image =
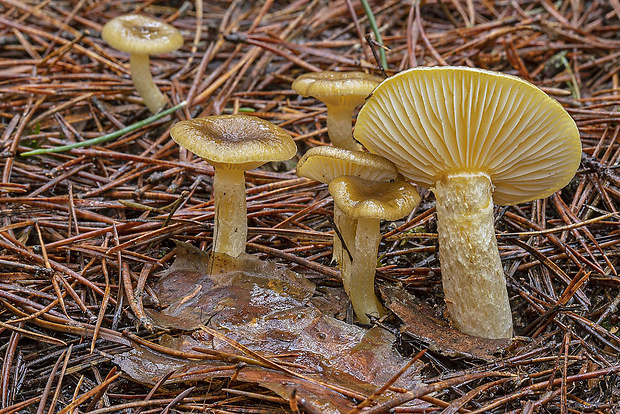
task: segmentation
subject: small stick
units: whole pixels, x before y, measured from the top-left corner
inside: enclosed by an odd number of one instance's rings
[[[155,393],[170,377],[174,372],[174,370],[172,370],[160,378],[157,382],[151,389],[147,395],[143,400],[145,402],[150,400]],[[142,411],[143,407],[140,407],[135,410],[134,414],[138,414]]]
[[[100,304],[99,314],[96,321],[91,344],[90,351],[91,355],[94,351],[100,327],[103,321],[108,304],[111,290],[109,280],[109,275],[107,267],[107,262],[105,257],[101,257],[101,269],[104,276],[105,286],[104,294],[101,305]],[[110,236],[110,233],[107,233],[102,246],[105,250],[107,248]]]
[[[375,46],[382,46],[379,44],[370,37],[370,34],[368,34],[364,37],[371,48],[372,53],[375,59],[384,78],[387,78],[388,76],[385,70],[385,66],[381,63],[380,57],[377,54],[377,50],[376,52]],[[380,52],[383,52],[383,49],[380,49]]]
[[[73,347],[72,343],[66,351],[66,354],[64,359],[63,364],[59,378],[48,412],[48,414],[54,413],[56,405],[62,389],[62,384],[67,368],[71,355]]]
[[[0,321],[0,328],[7,329],[11,331],[15,334],[23,336],[32,339],[47,343],[54,345],[61,345],[66,346],[67,344],[63,341],[52,337],[27,330],[4,322]]]
[[[36,414],[43,414],[44,412],[45,405],[47,401],[51,388],[54,378],[59,367],[61,362],[65,356],[67,350],[64,350],[57,360],[52,369],[50,373],[43,392],[41,398]]]
[[[161,414],[168,414],[170,410],[174,408],[177,405],[195,389],[195,385],[185,390],[178,395],[162,410]]]

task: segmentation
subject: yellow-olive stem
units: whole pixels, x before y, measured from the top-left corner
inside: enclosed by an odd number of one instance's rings
[[[353,151],[359,151],[362,149],[361,145],[354,140],[352,132],[352,119],[355,106],[351,107],[347,106],[343,107],[327,104],[327,127],[329,136],[333,146]]]
[[[219,253],[225,253],[235,258],[245,251],[247,236],[247,207],[245,195],[245,179],[243,170],[220,167],[216,167],[213,182],[213,194],[215,214],[213,244],[213,251]]]
[[[344,267],[349,266],[351,262],[351,258],[350,254],[354,248],[356,227],[356,220],[344,214],[336,204],[334,204],[334,222],[344,242],[345,246],[344,247],[341,240],[336,233],[334,235],[332,260],[339,262],[341,273],[344,274]],[[347,284],[345,284],[345,289],[347,289]]]
[[[453,325],[462,332],[479,337],[492,338],[510,338],[512,334],[512,319],[505,278],[495,237],[491,179],[485,174],[459,174],[446,177],[437,182],[433,191],[436,197],[437,221],[442,280],[448,312]]]
[[[146,105],[150,112],[155,113],[159,112],[166,104],[166,99],[154,82],[150,70],[150,60],[148,54],[142,54],[132,53],[130,56],[131,75],[134,86]]]
[[[349,281],[349,286],[348,293],[358,320],[362,323],[366,324],[371,323],[368,314],[378,318],[386,312],[375,295],[374,286],[378,250],[381,238],[380,231],[380,219],[358,219],[356,227],[354,249],[352,249],[353,259],[342,278]]]

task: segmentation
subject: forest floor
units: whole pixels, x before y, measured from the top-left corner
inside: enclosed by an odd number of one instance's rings
[[[303,73],[322,70],[381,72],[372,50],[379,51],[367,14],[359,0],[233,1],[0,0],[0,376],[0,413],[151,412],[275,413],[282,412],[591,413],[620,412],[620,367],[618,246],[620,242],[620,175],[615,171],[620,162],[620,2],[604,0],[572,1],[404,0],[369,1],[386,49],[387,76],[415,66],[455,65],[477,67],[520,76],[558,100],[575,120],[581,135],[583,154],[581,168],[568,186],[547,199],[496,209],[496,230],[515,323],[514,340],[490,341],[464,336],[446,325],[432,193],[421,188],[422,202],[406,219],[383,225],[376,281],[390,315],[369,326],[356,325],[344,293],[339,270],[331,261],[333,204],[326,185],[295,175],[295,163],[307,149],[328,144],[325,105],[312,98],[301,98],[291,88],[292,81]],[[288,131],[299,147],[292,161],[273,163],[246,173],[249,235],[247,255],[235,262],[215,263],[227,272],[242,273],[240,279],[203,279],[213,236],[212,166],[178,146],[169,136],[175,122],[200,116],[245,113],[265,118]],[[151,116],[131,83],[128,54],[111,49],[99,36],[103,25],[115,16],[137,12],[166,21],[180,30],[186,43],[179,51],[151,57],[151,72],[172,106],[187,102],[183,108],[111,140],[55,153],[23,156],[24,152],[78,143],[117,131]],[[195,288],[219,282],[226,293],[217,299],[222,308],[205,310],[214,292]],[[249,303],[262,297],[275,302]]]

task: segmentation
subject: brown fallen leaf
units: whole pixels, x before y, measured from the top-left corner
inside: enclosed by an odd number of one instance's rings
[[[311,282],[295,273],[273,263],[262,261],[251,255],[243,254],[236,259],[223,254],[210,255],[189,244],[177,242],[177,258],[165,276],[153,287],[162,307],[161,311],[145,310],[157,327],[191,330],[210,321],[214,323],[225,322],[250,322],[255,318],[285,309],[295,308],[304,305],[312,297],[315,287]]]
[[[115,362],[136,381],[153,384],[170,371],[174,371],[166,383],[191,381],[236,376],[236,381],[254,382],[287,399],[294,393],[322,413],[346,412],[392,378],[409,360],[394,350],[395,335],[379,327],[368,329],[349,324],[322,313],[310,300],[315,292],[314,285],[298,274],[248,255],[232,258],[223,254],[213,257],[189,245],[179,244],[175,263],[153,288],[163,306],[160,312],[151,309],[148,313],[155,325],[192,330],[207,325],[189,335],[161,335],[157,344],[129,336],[135,343],[132,351],[116,356]],[[420,385],[419,372],[422,364],[418,362],[404,372],[393,386],[410,389]],[[377,399],[377,403],[393,398],[399,393],[390,389]],[[418,400],[409,403],[414,406],[428,406],[425,402]]]
[[[430,350],[451,357],[463,357],[479,359],[487,361],[494,360],[496,355],[502,353],[511,345],[512,341],[508,339],[494,339],[480,338],[465,334],[445,324],[439,318],[430,306],[412,296],[400,286],[393,285],[391,286],[385,285],[380,288],[382,296],[386,302],[386,306],[405,323],[400,330],[428,346]]]

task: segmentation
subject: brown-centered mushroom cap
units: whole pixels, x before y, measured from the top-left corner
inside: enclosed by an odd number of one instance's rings
[[[194,119],[177,123],[171,129],[171,135],[177,143],[210,163],[215,169],[213,180],[214,220],[213,251],[236,257],[245,251],[247,235],[247,207],[245,195],[245,181],[244,172],[270,161],[281,161],[289,159],[296,154],[296,144],[287,132],[270,122],[257,117],[245,115],[222,115]]]
[[[226,165],[231,164],[228,168],[235,168],[247,170],[255,168],[267,162],[288,160],[295,155],[297,148],[290,135],[283,129],[270,122],[254,116],[244,115],[221,115],[205,117],[179,122],[172,127],[171,136],[177,143],[212,164]]]
[[[329,190],[336,204],[344,214],[355,219],[383,219],[391,221],[400,219],[410,213],[420,202],[420,197],[414,186],[405,181],[389,182],[378,182],[351,176],[343,176],[333,179],[329,185]]]
[[[104,26],[101,33],[102,38],[115,49],[130,53],[149,54],[156,54],[172,52],[183,45],[183,38],[176,28],[166,23],[146,16],[135,14],[131,14],[117,17],[107,22]]]
[[[421,68],[407,70],[387,79],[377,87],[360,112],[354,133],[355,138],[371,152],[382,155],[395,163],[400,171],[408,180],[429,188],[445,176],[462,173],[483,173],[489,176],[494,187],[493,199],[499,205],[509,205],[549,196],[567,184],[574,175],[580,161],[581,149],[579,133],[575,123],[559,103],[531,84],[517,77],[478,69],[459,67]]]
[[[343,175],[360,177],[370,180],[386,182],[398,179],[399,174],[396,168],[392,162],[378,155],[357,151],[351,151],[339,148],[326,146],[314,147],[307,151],[297,164],[297,175],[309,178],[328,184],[334,179]]]
[[[365,99],[372,91],[383,79],[379,77],[362,72],[343,72],[326,71],[309,73],[300,76],[293,82],[292,87],[297,93],[305,97],[311,96],[316,98],[327,104],[343,106],[356,106],[364,102]]]

